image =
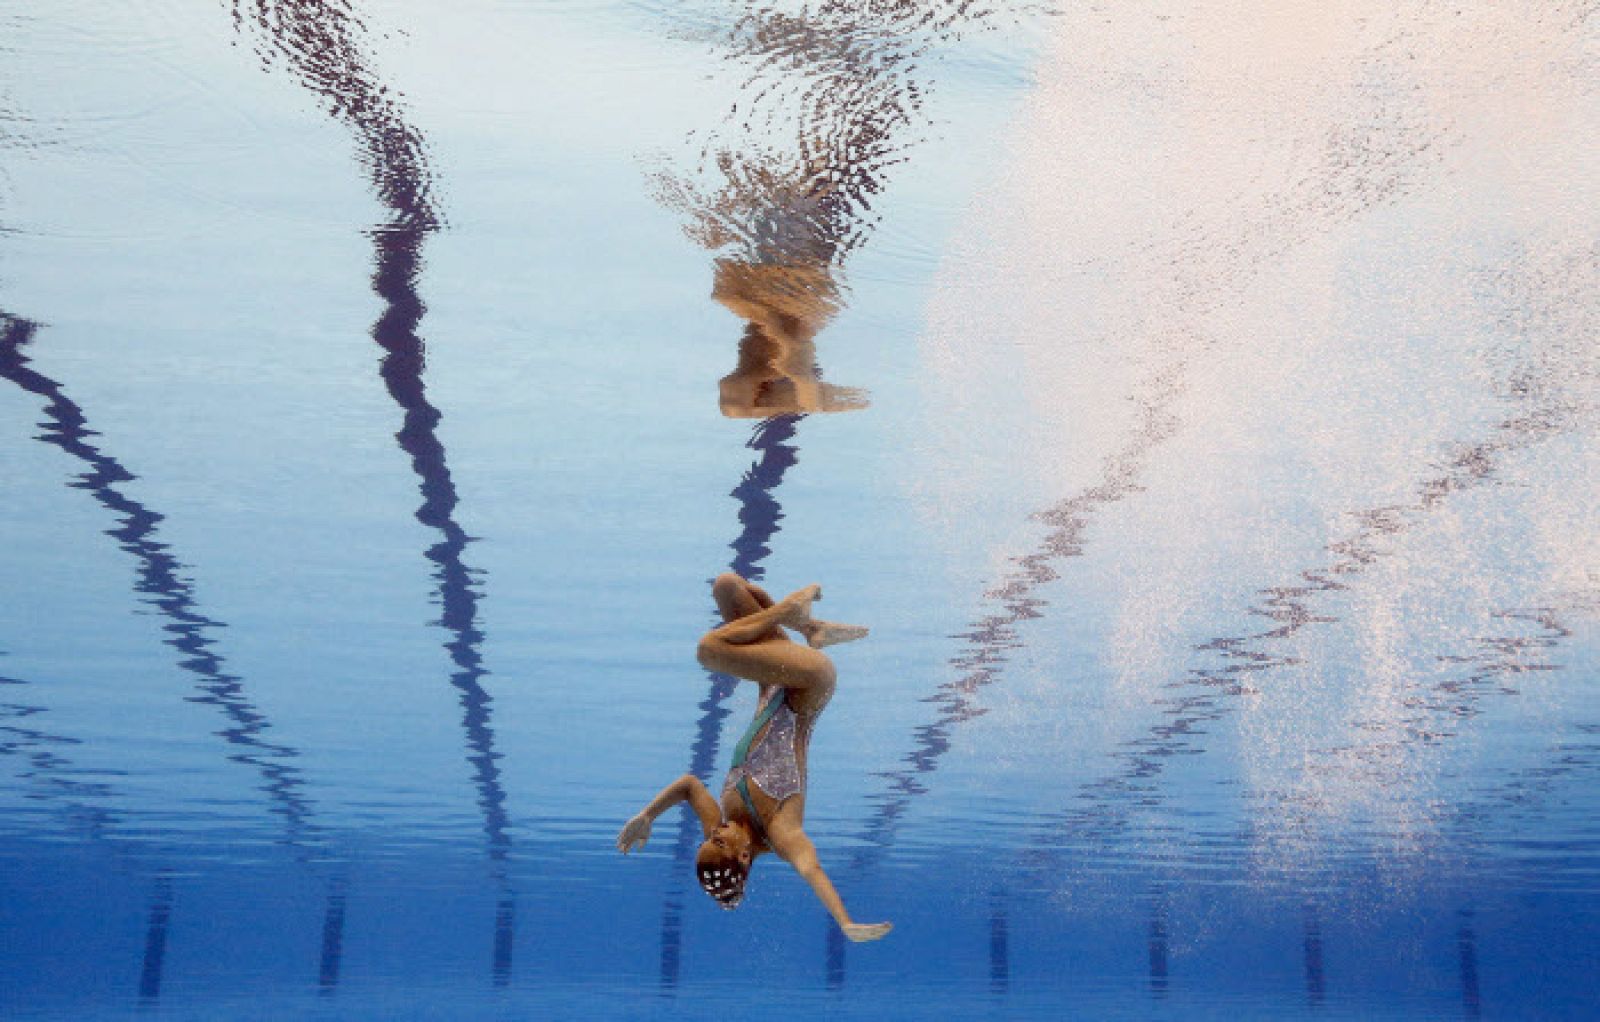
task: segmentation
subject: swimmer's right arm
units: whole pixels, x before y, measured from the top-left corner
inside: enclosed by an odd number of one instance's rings
[[[835,920],[846,937],[854,942],[866,942],[881,939],[892,929],[892,923],[857,923],[852,919],[828,876],[821,866],[813,844],[799,827],[779,822],[769,829],[768,836],[774,851],[791,864],[812,889],[824,907]]]
[[[699,819],[703,830],[708,835],[721,821],[720,807],[701,781],[692,774],[685,774],[667,786],[643,809],[625,824],[617,838],[617,848],[625,854],[645,844],[649,838],[653,821],[669,808],[687,800]]]

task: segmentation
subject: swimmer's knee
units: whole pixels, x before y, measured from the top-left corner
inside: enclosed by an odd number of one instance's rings
[[[720,648],[720,641],[709,634],[699,640],[696,650],[697,661],[703,666],[712,669],[712,662]]]
[[[732,595],[747,589],[748,585],[742,577],[732,572],[723,572],[714,579],[712,585],[713,595]]]
[[[815,659],[807,665],[803,672],[802,686],[809,688],[817,688],[833,686],[836,682],[837,676],[836,668],[831,659],[818,653]]]

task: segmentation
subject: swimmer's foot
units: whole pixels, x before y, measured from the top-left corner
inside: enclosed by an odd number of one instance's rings
[[[854,942],[868,942],[880,939],[893,929],[891,922],[865,924],[853,923],[843,924],[842,929],[847,938]]]
[[[807,626],[801,629],[809,645],[813,648],[820,649],[824,647],[858,640],[866,637],[869,633],[869,628],[863,626],[824,621],[812,619]]]
[[[786,609],[783,619],[783,623],[804,633],[812,623],[811,608],[813,602],[822,598],[821,586],[813,584],[796,591],[784,598],[782,604]]]

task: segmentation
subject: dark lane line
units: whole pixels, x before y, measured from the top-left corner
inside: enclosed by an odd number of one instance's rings
[[[426,138],[409,120],[394,91],[369,64],[365,43],[366,28],[355,5],[345,0],[232,0],[236,30],[253,35],[264,67],[281,60],[334,118],[350,128],[374,193],[388,214],[385,222],[368,231],[375,252],[371,289],[385,303],[370,333],[384,353],[378,371],[387,391],[404,416],[394,440],[410,460],[422,499],[414,517],[440,536],[423,554],[432,565],[441,626],[449,633],[443,645],[454,668],[448,676],[461,708],[461,726],[494,884],[499,888],[491,953],[491,980],[497,987],[510,982],[516,900],[510,877],[511,823],[492,721],[492,699],[481,682],[488,674],[481,651],[485,636],[478,622],[482,571],[468,565],[463,556],[471,539],[455,518],[459,500],[438,430],[442,416],[425,395],[426,347],[417,330],[426,308],[418,289],[427,238],[444,224],[436,204]],[[343,887],[331,895],[327,917],[343,923]]]
[[[119,525],[105,532],[138,563],[134,587],[140,602],[153,606],[164,620],[165,643],[182,654],[177,666],[194,676],[199,694],[186,697],[189,701],[215,706],[228,723],[218,734],[236,750],[228,758],[252,766],[260,775],[270,808],[283,820],[286,844],[299,845],[311,834],[311,806],[304,794],[305,781],[291,760],[300,754],[291,746],[265,739],[273,725],[248,697],[242,678],[226,672],[226,662],[213,648],[225,624],[200,612],[192,583],[184,574],[186,567],[159,538],[158,525],[165,519],[117,487],[138,477],[89,441],[100,435],[90,427],[84,411],[66,395],[60,383],[32,369],[24,350],[38,331],[33,322],[0,312],[0,377],[47,401],[38,440],[60,449],[86,467],[68,486],[88,492],[96,502],[119,519]]]
[[[1314,1011],[1324,1003],[1326,995],[1326,972],[1324,962],[1322,927],[1320,910],[1314,897],[1308,897],[1302,907],[1302,964],[1307,1006]]]
[[[423,552],[432,565],[441,617],[437,623],[449,632],[445,647],[455,668],[449,682],[457,689],[465,738],[490,855],[497,864],[503,864],[511,846],[507,798],[502,784],[492,722],[492,699],[481,683],[488,673],[480,650],[485,636],[478,624],[481,570],[468,566],[462,556],[471,539],[454,517],[458,497],[447,465],[445,448],[435,432],[442,415],[427,400],[424,384],[425,350],[416,328],[424,309],[415,287],[420,263],[421,232],[389,227],[373,232],[378,246],[378,262],[372,286],[388,303],[371,334],[385,352],[380,371],[388,392],[405,414],[401,429],[394,435],[400,447],[410,458],[423,500],[415,513],[416,520],[439,533],[440,539]]]
[[[1468,1019],[1481,1018],[1481,996],[1478,977],[1477,939],[1473,911],[1469,908],[1459,911],[1460,922],[1457,938],[1460,983],[1464,1016]]]
[[[154,881],[147,917],[146,933],[138,987],[139,1005],[144,1008],[152,1008],[159,1002],[163,980],[174,895],[170,876],[163,872]]]
[[[366,30],[356,5],[347,0],[230,0],[236,32],[254,38],[256,54],[267,71],[280,60],[323,105],[330,115],[350,128],[359,146],[358,155],[378,199],[391,215],[390,225],[427,230],[442,225],[433,196],[433,180],[424,137],[408,120],[395,92],[370,68],[364,38]]]
[[[340,875],[330,882],[325,902],[318,968],[317,988],[319,995],[328,996],[335,992],[339,982],[342,964],[344,935],[347,901],[347,881]]]
[[[248,751],[231,753],[228,759],[252,765],[261,776],[269,808],[284,821],[284,844],[300,848],[315,835],[310,802],[303,793],[304,781],[297,767],[282,761],[299,756],[295,748],[263,738],[272,725],[248,698],[241,678],[226,672],[224,659],[212,649],[224,624],[201,613],[183,563],[173,556],[156,531],[163,517],[116,487],[138,477],[89,441],[100,434],[89,427],[87,417],[58,382],[32,369],[24,348],[35,338],[37,324],[0,312],[0,377],[47,401],[39,440],[58,448],[87,466],[69,485],[89,492],[97,503],[120,518],[120,525],[105,532],[139,563],[134,588],[141,602],[155,607],[164,620],[165,643],[180,651],[179,667],[196,676],[200,694],[186,697],[189,701],[216,706],[229,723],[219,734],[231,745]],[[160,999],[173,894],[170,877],[164,870],[157,878],[150,910],[138,987],[139,1003],[151,1007]],[[38,752],[30,757],[38,771],[48,771],[54,791],[104,797],[106,788],[60,776],[71,768],[54,752]],[[104,836],[113,817],[99,806],[83,807],[94,836]],[[56,744],[69,739],[7,728],[34,743]]]

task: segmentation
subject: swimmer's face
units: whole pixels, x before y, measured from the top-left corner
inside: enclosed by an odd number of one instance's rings
[[[753,851],[748,831],[744,828],[730,822],[725,821],[716,827],[701,845],[696,863],[736,863],[747,871],[753,859]]]

